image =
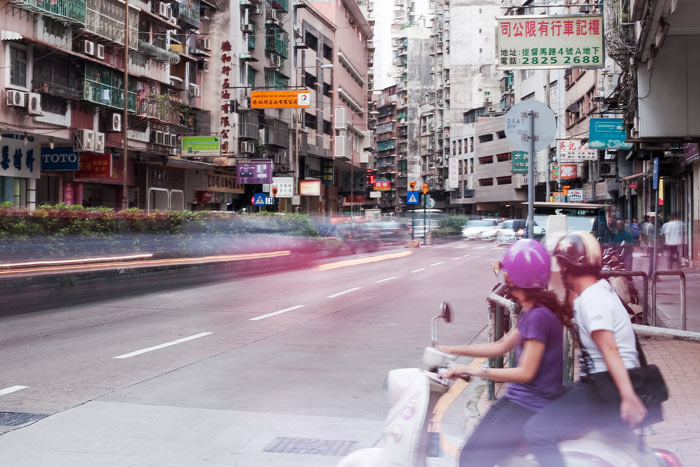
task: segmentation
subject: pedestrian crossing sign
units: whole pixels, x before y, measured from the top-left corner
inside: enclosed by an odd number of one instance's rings
[[[420,203],[419,202],[420,197],[419,192],[415,191],[411,191],[407,192],[407,199],[406,204],[411,205],[411,204],[415,205]]]
[[[253,200],[253,204],[256,206],[263,206],[267,205],[267,195],[263,193],[258,193],[254,195]]]

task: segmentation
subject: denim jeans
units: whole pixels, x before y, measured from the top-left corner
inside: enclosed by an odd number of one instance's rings
[[[568,386],[564,394],[545,407],[526,422],[523,434],[530,450],[535,456],[540,466],[545,467],[565,467],[564,461],[558,447],[558,442],[563,440],[576,438],[595,428],[603,428],[612,435],[616,433],[623,437],[629,434],[630,427],[621,420],[619,402],[608,403],[600,400],[592,386],[578,381]]]
[[[482,419],[462,449],[459,461],[460,467],[492,467],[505,458],[512,454],[523,442],[522,434],[523,424],[536,413],[503,397],[493,404],[493,405]]]

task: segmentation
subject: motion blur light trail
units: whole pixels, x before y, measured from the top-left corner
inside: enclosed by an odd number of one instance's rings
[[[318,269],[323,270],[329,270],[344,267],[378,262],[391,259],[395,259],[405,257],[411,255],[412,251],[406,251],[404,252],[387,254],[357,259],[340,261],[337,262],[329,263],[318,266]]]
[[[188,265],[221,262],[228,262],[270,258],[288,256],[292,254],[290,250],[275,251],[245,254],[210,256],[191,258],[185,258],[152,260],[146,259],[126,262],[114,261],[111,257],[109,261],[99,262],[94,262],[90,264],[63,264],[59,261],[53,262],[47,261],[44,267],[25,268],[0,271],[0,276],[13,276],[11,275],[23,276],[34,273],[64,273],[130,267],[128,268],[139,267],[166,266]],[[82,261],[79,259],[69,261]]]
[[[27,262],[11,263],[0,264],[0,268],[21,268],[33,266],[51,266],[72,264],[89,263],[113,261],[120,261],[150,258],[154,256],[151,252],[147,254],[141,254],[121,256],[101,257],[97,257],[81,258],[65,260],[47,260]]]

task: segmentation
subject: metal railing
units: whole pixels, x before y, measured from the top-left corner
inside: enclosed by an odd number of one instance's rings
[[[652,315],[651,326],[657,326],[657,278],[660,276],[679,276],[680,282],[680,287],[681,329],[686,331],[686,322],[687,318],[686,305],[686,281],[685,274],[681,271],[655,271],[652,275],[651,287],[652,301]]]
[[[516,302],[507,299],[502,296],[506,288],[505,284],[500,284],[487,298],[489,313],[489,342],[496,342],[502,338],[505,334],[504,323],[504,313],[506,310],[509,314],[509,329],[513,329],[517,324],[520,312],[520,307]],[[489,357],[489,367],[494,368],[503,368],[504,359],[502,357]],[[491,380],[487,381],[488,400],[495,400],[495,382]],[[512,368],[514,364],[514,351],[509,352],[509,364]]]
[[[649,324],[649,318],[648,296],[649,286],[649,278],[647,273],[639,271],[604,271],[601,272],[602,277],[606,279],[613,277],[641,277],[643,281],[642,300],[642,320],[643,324]]]

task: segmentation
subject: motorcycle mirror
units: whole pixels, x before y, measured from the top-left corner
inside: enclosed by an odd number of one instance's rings
[[[451,307],[448,302],[443,302],[441,306],[441,317],[445,322],[450,323],[452,322],[452,312]]]

